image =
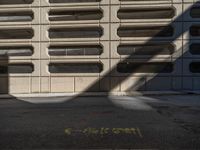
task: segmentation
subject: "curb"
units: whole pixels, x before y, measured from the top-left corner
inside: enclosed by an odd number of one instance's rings
[[[106,93],[108,92],[103,92],[79,93],[48,93],[36,94],[38,93],[32,94],[11,94],[13,95],[5,94],[0,95],[0,99],[9,99],[21,97],[21,98],[26,97],[24,98],[29,98],[33,97],[34,98],[57,97],[72,97],[70,96],[74,97],[78,96],[83,97],[96,97],[113,96],[152,96],[152,95],[156,96],[173,95],[187,95],[189,94],[200,95],[200,91],[146,91],[144,92],[114,92]]]

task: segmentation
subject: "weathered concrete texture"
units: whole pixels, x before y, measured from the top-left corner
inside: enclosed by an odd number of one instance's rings
[[[157,96],[146,97],[142,96],[132,97],[121,97],[117,96],[107,97],[78,97],[74,98],[70,97],[46,98],[23,98],[23,100],[11,99],[0,99],[0,116],[1,120],[0,125],[0,149],[53,149],[86,148],[118,148],[163,149],[200,149],[200,130],[199,132],[200,124],[199,118],[200,114],[200,96],[179,96]],[[112,132],[115,128],[125,130],[136,129],[140,131],[135,133],[125,132],[120,133]],[[109,132],[104,134],[89,132],[87,130],[99,130],[103,128],[108,128]]]
[[[199,27],[194,25],[198,24],[200,20],[199,6],[198,0],[125,0],[121,1],[117,0],[49,0],[6,0],[0,2],[0,43],[1,70],[0,84],[5,86],[0,87],[1,94],[64,93],[101,92],[108,92],[112,91],[117,92],[182,90],[200,90],[200,72],[198,68],[199,58],[200,58],[198,41],[200,37],[198,33]],[[193,47],[189,46],[194,43]]]

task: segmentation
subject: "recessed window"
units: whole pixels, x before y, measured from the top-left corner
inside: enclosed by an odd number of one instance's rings
[[[200,44],[196,43],[194,43],[190,45],[190,53],[193,55],[200,55]]]
[[[161,43],[157,42],[159,43],[149,44],[143,44],[127,45],[120,45],[118,48],[118,54],[121,55],[134,55],[132,56],[143,55],[172,55],[174,53],[175,49],[174,45],[173,44],[169,44]]]
[[[31,11],[15,11],[17,12],[13,11],[15,12],[11,11],[13,12],[0,12],[0,22],[13,22],[28,21],[32,21],[33,19],[33,12]]]
[[[49,0],[49,3],[82,3],[95,2],[99,2],[102,0]]]
[[[21,74],[32,73],[34,70],[34,68],[32,64],[10,64],[8,65],[0,65],[0,74],[6,74],[10,73],[17,74]]]
[[[173,27],[171,26],[136,26],[132,27],[128,26],[126,27],[121,27],[119,28],[117,33],[119,37],[169,37],[173,36]]]
[[[123,8],[118,11],[118,18],[121,19],[166,19],[173,18],[175,15],[175,9],[171,7],[164,8],[156,7],[154,8]]]
[[[32,39],[32,38],[34,34],[34,33],[33,29],[29,28],[24,28],[26,29],[0,29],[0,39]]]
[[[82,56],[97,55],[101,55],[103,51],[103,50],[102,46],[98,45],[94,45],[88,46],[82,45],[76,46],[70,45],[72,46],[50,46],[49,49],[49,55],[52,56]]]
[[[124,63],[119,63],[117,66],[117,71],[120,73],[171,73],[173,70],[173,65],[172,63],[158,62],[160,63],[154,62],[146,62],[142,63],[132,62],[122,62]]]
[[[200,62],[192,62],[190,65],[190,71],[193,73],[200,73]]]
[[[51,39],[58,38],[97,38],[102,36],[103,32],[102,28],[100,27],[84,27],[80,28],[51,28],[49,31],[49,38],[53,38]]]
[[[49,72],[52,73],[98,73],[102,72],[103,68],[102,64],[100,63],[92,63],[86,62],[88,63],[82,62],[84,63],[51,63],[49,66]]]
[[[0,57],[13,56],[31,56],[33,53],[33,47],[31,46],[0,46]]]
[[[103,16],[103,14],[101,10],[75,10],[71,11],[67,10],[51,10],[49,13],[49,20],[52,21],[71,21],[88,20],[100,20]]]
[[[192,25],[190,28],[190,35],[195,36],[200,36],[200,25]]]
[[[22,4],[32,4],[33,2],[33,0],[0,0],[0,5],[9,5]]]
[[[195,7],[197,6],[193,7],[190,9],[190,16],[193,18],[200,18],[200,7]]]

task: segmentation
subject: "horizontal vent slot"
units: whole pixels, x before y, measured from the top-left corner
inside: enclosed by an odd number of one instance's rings
[[[100,63],[91,63],[87,62],[89,63],[53,63],[49,65],[49,72],[52,73],[98,73],[102,72],[103,68],[102,64]]]
[[[193,18],[200,18],[200,7],[194,7],[192,8],[191,8],[190,12],[190,16]]]
[[[49,0],[49,3],[82,3],[95,2],[99,2],[102,0]]]
[[[103,51],[103,48],[102,47],[97,45],[98,46],[50,46],[49,49],[49,55],[52,56],[77,56],[81,55],[85,56],[90,55],[101,55]]]
[[[29,46],[31,47],[27,46],[0,46],[0,57],[13,56],[31,56],[33,53],[33,47]]]
[[[190,71],[193,73],[200,73],[200,62],[192,62],[190,65]]]
[[[126,9],[124,8],[118,11],[118,18],[121,19],[164,19],[173,18],[175,15],[175,10],[173,8],[169,7],[170,8],[128,8]]]
[[[200,36],[200,25],[192,25],[190,28],[190,35],[195,36]]]
[[[51,10],[49,13],[49,20],[52,21],[71,21],[88,20],[100,20],[103,16],[102,12],[100,11],[102,10],[89,10],[77,11],[73,10],[75,11],[58,10],[60,11],[56,10]]]
[[[32,73],[34,70],[34,68],[32,64],[11,64],[7,65],[0,65],[0,74],[4,74],[11,73],[16,74],[20,73],[18,74]]]
[[[90,27],[86,28],[54,28],[49,30],[49,38],[97,38],[102,36],[103,35],[103,31],[102,28],[98,27]]]
[[[33,2],[33,0],[0,0],[0,5],[9,5],[22,4],[32,4]]]
[[[193,55],[200,55],[200,44],[194,43],[195,44],[191,44],[190,47],[190,53]]]
[[[34,32],[33,29],[28,28],[26,29],[0,29],[0,39],[30,39],[34,36]]]
[[[119,37],[169,37],[173,36],[173,27],[171,26],[138,26],[136,27],[121,27],[119,28],[117,33]]]
[[[140,55],[152,55],[150,56],[159,55],[171,55],[173,54],[175,49],[174,45],[170,44],[165,44],[159,43],[157,44],[150,44],[138,45],[140,44],[132,45],[120,45],[118,48],[118,54],[121,55],[134,55],[132,56],[137,55],[135,56]]]
[[[0,22],[14,22],[27,21],[31,21],[33,20],[33,16],[34,16],[32,11],[19,11],[15,12],[0,12]]]
[[[132,62],[128,62],[126,63],[119,63],[117,67],[117,71],[121,73],[171,73],[173,70],[173,65],[172,63],[158,62],[160,63],[155,62],[157,63],[140,63]]]

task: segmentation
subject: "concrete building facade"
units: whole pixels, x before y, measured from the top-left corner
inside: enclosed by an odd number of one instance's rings
[[[200,2],[193,0],[0,0],[0,89],[0,93],[19,94],[44,93],[69,93],[92,92],[118,92],[141,91],[160,91],[183,90],[200,90]]]

